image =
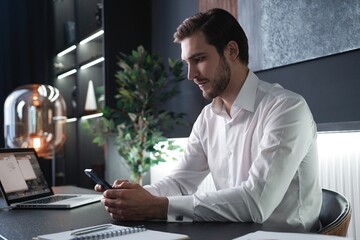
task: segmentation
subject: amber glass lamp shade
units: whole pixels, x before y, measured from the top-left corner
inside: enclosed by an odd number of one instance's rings
[[[19,87],[10,94],[5,101],[4,108],[4,134],[6,147],[11,148],[34,148],[40,157],[50,157],[63,146],[66,138],[66,107],[65,102],[60,94],[58,89],[49,85],[32,84]]]

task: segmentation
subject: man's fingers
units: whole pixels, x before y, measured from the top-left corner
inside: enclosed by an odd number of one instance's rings
[[[105,190],[100,184],[96,184],[94,187],[94,190],[98,192],[103,192]]]
[[[131,183],[128,181],[121,181],[123,182],[118,183],[120,184],[114,185],[114,188],[121,189],[132,189],[136,188],[137,184]]]
[[[122,179],[118,179],[114,181],[113,186],[119,185],[123,182],[130,182],[127,180]]]

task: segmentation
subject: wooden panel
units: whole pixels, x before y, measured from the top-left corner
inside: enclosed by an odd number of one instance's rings
[[[225,0],[227,1],[221,0],[199,0],[199,11],[202,12],[206,11],[212,8],[221,8],[226,10],[232,14],[233,16],[237,18],[237,0]]]

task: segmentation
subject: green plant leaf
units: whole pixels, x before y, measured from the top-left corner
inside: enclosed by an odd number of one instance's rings
[[[184,65],[182,61],[168,58],[168,69],[166,70],[164,65],[158,54],[147,52],[143,46],[138,46],[136,50],[131,51],[129,55],[119,52],[117,65],[119,69],[114,76],[117,87],[117,91],[114,97],[116,101],[116,108],[113,109],[105,106],[101,109],[103,116],[97,121],[84,123],[83,126],[93,137],[93,142],[99,145],[104,144],[108,134],[114,134],[115,138],[115,143],[118,149],[119,154],[124,158],[131,170],[131,177],[138,178],[149,171],[150,167],[164,161],[169,157],[166,152],[174,150],[179,151],[180,147],[175,145],[165,137],[163,131],[179,124],[186,124],[184,117],[185,113],[177,113],[170,111],[165,111],[161,108],[167,101],[171,99],[179,93],[179,83],[185,79],[184,69]]]

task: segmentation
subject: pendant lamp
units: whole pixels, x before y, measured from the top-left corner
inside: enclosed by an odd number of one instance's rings
[[[48,158],[53,157],[54,153],[62,147],[66,138],[66,107],[65,102],[60,94],[58,89],[49,85],[35,84],[31,84],[16,88],[7,98],[4,105],[4,130],[5,144],[7,148],[34,148],[40,157]]]

